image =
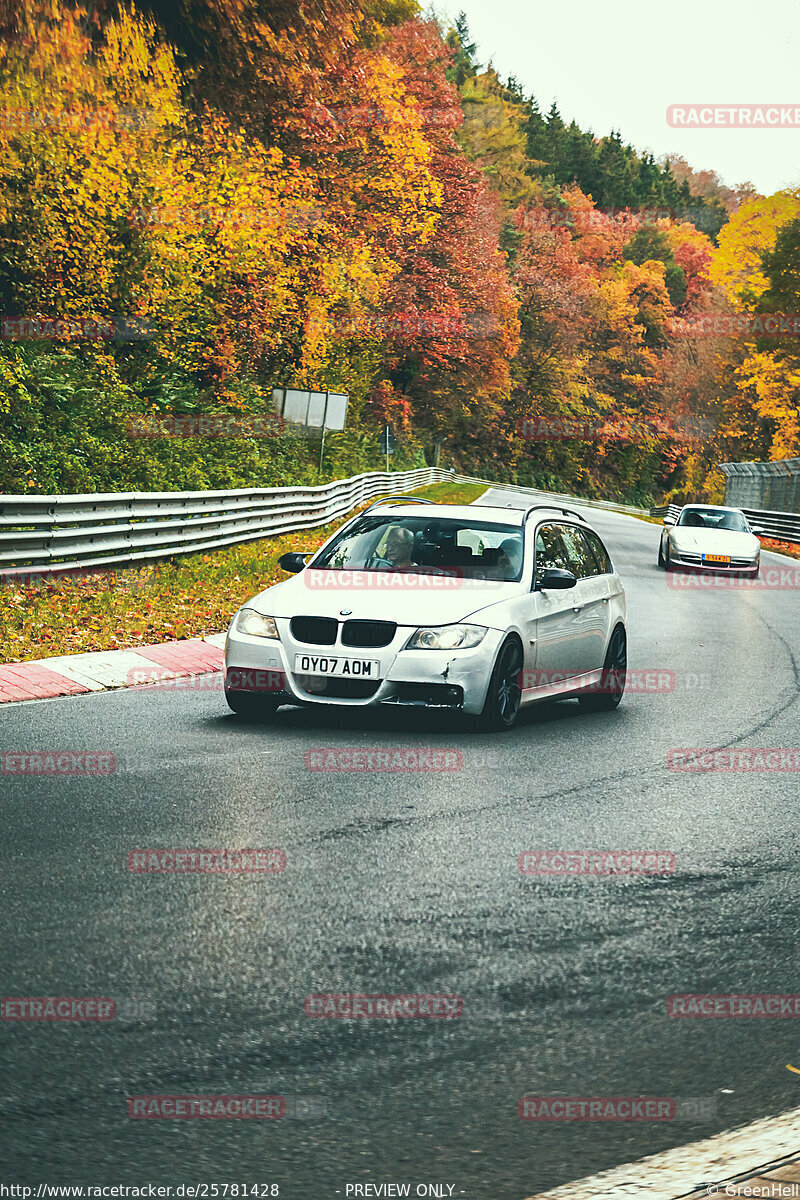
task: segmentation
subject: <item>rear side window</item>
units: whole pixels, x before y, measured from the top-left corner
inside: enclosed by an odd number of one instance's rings
[[[591,546],[584,536],[583,531],[575,526],[563,525],[558,528],[569,559],[568,568],[578,580],[597,574],[597,562]]]
[[[559,531],[554,525],[543,525],[538,529],[536,539],[536,572],[540,574],[543,570],[552,569],[572,570],[567,551],[563,544]]]
[[[588,543],[593,553],[597,566],[595,573],[600,574],[610,573],[614,570],[611,561],[603,543],[598,535],[594,531],[586,529],[581,531],[583,537]]]

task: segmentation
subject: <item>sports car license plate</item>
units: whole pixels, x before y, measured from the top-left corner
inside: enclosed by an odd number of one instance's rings
[[[353,659],[327,655],[295,654],[295,674],[316,675],[379,680],[379,675],[380,660]]]
[[[730,556],[717,555],[711,554],[703,554],[703,562],[710,562],[730,564]]]

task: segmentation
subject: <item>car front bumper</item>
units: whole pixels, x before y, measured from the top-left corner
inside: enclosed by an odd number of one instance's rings
[[[281,639],[254,637],[229,628],[225,649],[226,684],[233,690],[269,692],[283,703],[368,707],[388,704],[456,709],[471,715],[479,715],[483,709],[489,680],[503,636],[502,631],[489,628],[479,645],[471,649],[455,650],[407,650],[402,648],[417,627],[400,627],[390,645],[378,648],[359,648],[337,644],[330,646],[310,646],[292,639],[287,619],[276,618]],[[354,659],[378,659],[380,677],[368,695],[342,695],[339,677],[302,675],[295,671],[295,655],[311,653]]]
[[[703,562],[701,556],[695,553],[683,552],[670,548],[670,562],[673,567],[683,570],[735,575],[754,574],[758,571],[760,558],[753,559],[733,558],[730,564],[719,564]]]

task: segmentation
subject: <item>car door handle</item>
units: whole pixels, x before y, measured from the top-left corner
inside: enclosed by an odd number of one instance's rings
[[[583,607],[584,606],[573,606],[573,611],[574,613],[578,613],[582,611]]]

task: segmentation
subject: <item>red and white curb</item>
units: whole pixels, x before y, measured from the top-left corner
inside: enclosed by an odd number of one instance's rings
[[[172,679],[221,671],[224,661],[225,633],[169,642],[131,650],[102,651],[54,657],[0,666],[0,704],[86,693],[128,686],[136,680]]]
[[[635,1200],[681,1200],[689,1196],[738,1195],[734,1181],[776,1170],[800,1157],[800,1108],[775,1117],[759,1120],[744,1127],[666,1151],[535,1195],[528,1200],[619,1200],[626,1197]],[[790,1194],[775,1190],[772,1195]],[[751,1194],[769,1195],[764,1191]]]

